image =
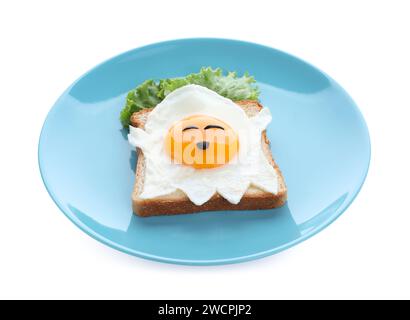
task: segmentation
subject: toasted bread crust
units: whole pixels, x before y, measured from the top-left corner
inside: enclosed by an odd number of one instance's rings
[[[206,211],[233,210],[249,210],[270,209],[282,206],[286,203],[287,197],[287,189],[281,172],[273,158],[270,149],[270,144],[265,131],[262,134],[262,144],[263,150],[268,160],[278,173],[279,185],[279,192],[276,194],[266,192],[253,186],[250,186],[238,204],[232,204],[218,194],[215,194],[212,198],[202,205],[198,206],[191,202],[187,196],[181,192],[176,192],[176,194],[148,199],[141,199],[139,195],[144,184],[145,166],[145,159],[141,150],[137,148],[138,159],[136,169],[136,180],[132,196],[132,204],[133,212],[138,215],[144,217],[162,215],[169,215],[182,214]],[[133,114],[130,120],[132,126],[144,128],[148,114],[153,110],[147,108]],[[261,104],[256,101],[249,100],[235,102],[243,108],[248,115],[254,114],[263,108]]]

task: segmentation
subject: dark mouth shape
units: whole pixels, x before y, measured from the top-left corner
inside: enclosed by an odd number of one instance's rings
[[[210,143],[206,141],[200,141],[202,142],[198,142],[196,145],[198,149],[202,150],[206,150],[209,146]]]

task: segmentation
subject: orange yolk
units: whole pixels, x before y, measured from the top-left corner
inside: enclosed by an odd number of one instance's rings
[[[239,148],[238,136],[231,127],[222,121],[215,118],[203,115],[195,115],[183,119],[172,126],[167,135],[165,141],[165,149],[167,153],[173,161],[199,169],[215,168],[224,165],[233,159],[238,152]]]

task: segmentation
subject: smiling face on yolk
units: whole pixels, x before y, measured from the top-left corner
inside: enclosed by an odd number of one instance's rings
[[[173,161],[199,169],[215,168],[224,165],[234,158],[239,149],[239,145],[238,136],[229,125],[222,121],[215,118],[203,115],[195,115],[183,119],[172,126],[168,132],[165,141],[165,148],[167,153]]]

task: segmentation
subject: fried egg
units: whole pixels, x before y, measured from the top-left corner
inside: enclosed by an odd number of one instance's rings
[[[144,130],[131,126],[128,138],[130,144],[141,149],[146,160],[144,183],[140,198],[147,199],[163,196],[181,189],[195,205],[202,205],[217,193],[232,204],[238,204],[250,185],[274,194],[278,192],[279,185],[277,174],[263,152],[261,143],[262,133],[271,121],[270,109],[263,108],[256,116],[248,117],[243,109],[230,100],[204,87],[196,85],[187,85],[172,92],[149,113]]]

